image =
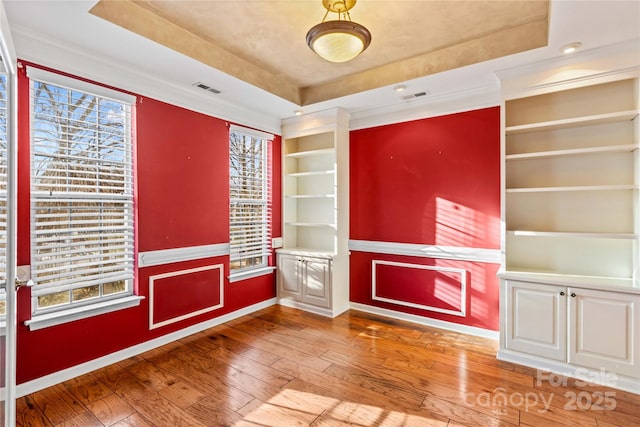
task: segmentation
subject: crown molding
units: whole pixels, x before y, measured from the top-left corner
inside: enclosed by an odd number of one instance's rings
[[[349,127],[349,114],[345,109],[339,108],[333,108],[290,118],[282,120],[282,135],[286,138],[293,138],[326,132],[334,131],[338,128],[351,130]]]
[[[350,130],[355,130],[398,123],[473,110],[501,105],[499,85],[497,79],[495,84],[486,85],[439,95],[428,95],[422,98],[405,101],[401,103],[383,107],[355,112],[351,113]]]
[[[640,73],[640,39],[632,39],[620,43],[587,50],[568,55],[553,58],[497,71],[495,76],[500,80],[502,94],[505,99],[542,94],[556,90],[560,85],[564,89],[596,84],[623,78],[637,77]]]
[[[117,58],[109,58],[102,56],[97,56],[92,52],[71,44],[54,42],[49,38],[17,25],[11,25],[12,33],[17,50],[18,58],[55,69],[140,95],[151,98],[223,120],[277,134],[281,134],[281,125],[280,118],[238,106],[205,93],[195,93],[196,89],[177,84],[172,81],[164,80],[123,65]]]

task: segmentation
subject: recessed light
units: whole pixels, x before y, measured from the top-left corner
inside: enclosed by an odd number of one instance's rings
[[[405,90],[406,88],[406,86],[404,85],[397,85],[399,86],[395,86],[394,89],[397,92],[401,92]]]
[[[295,110],[294,112],[296,116],[299,116],[303,114],[303,111],[301,110]]]
[[[580,48],[582,44],[579,42],[574,42],[565,45],[561,47],[560,51],[564,54],[569,54],[574,52]]]

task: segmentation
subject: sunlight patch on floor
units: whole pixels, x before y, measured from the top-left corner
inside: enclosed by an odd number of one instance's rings
[[[346,425],[358,427],[374,427],[431,426],[443,427],[447,425],[447,421],[436,420],[416,413],[407,413],[399,411],[392,411],[376,406],[340,400],[313,393],[290,389],[283,389],[267,402],[252,402],[240,411],[244,414],[243,421],[235,423],[236,427],[251,425],[275,427],[284,425],[291,426],[295,425],[302,426],[308,425],[319,426],[341,426]]]

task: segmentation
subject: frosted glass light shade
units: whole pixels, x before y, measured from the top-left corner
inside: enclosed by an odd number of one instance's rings
[[[371,41],[371,34],[365,27],[357,23],[350,21],[325,21],[311,28],[307,33],[306,40],[309,47],[322,58],[331,62],[345,62],[351,60],[357,56],[368,47]]]

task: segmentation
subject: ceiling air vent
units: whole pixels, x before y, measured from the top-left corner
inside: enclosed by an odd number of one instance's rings
[[[222,92],[205,84],[200,82],[196,82],[198,83],[194,83],[193,86],[208,91],[212,93],[217,94],[221,93]]]
[[[402,99],[407,100],[409,100],[420,97],[425,96],[429,93],[425,91],[421,91],[423,92],[418,92],[416,93],[403,96]]]

